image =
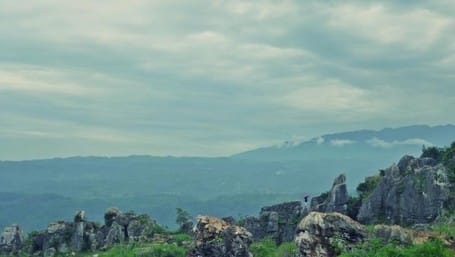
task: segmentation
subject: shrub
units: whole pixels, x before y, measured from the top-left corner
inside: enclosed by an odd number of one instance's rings
[[[360,246],[348,252],[341,254],[340,257],[388,257],[392,256],[397,257],[451,257],[455,256],[455,252],[452,250],[444,246],[440,240],[430,240],[422,244],[412,245],[413,246],[404,247],[393,244],[388,244],[384,246],[381,243],[379,239],[373,239]]]
[[[293,243],[282,243],[281,245],[277,246],[275,242],[270,238],[265,238],[265,239],[259,242],[254,243],[250,246],[250,250],[254,257],[293,257],[297,248],[295,244]]]

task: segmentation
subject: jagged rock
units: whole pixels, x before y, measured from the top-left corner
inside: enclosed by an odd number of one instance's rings
[[[251,233],[242,227],[231,225],[224,221],[223,220],[208,216],[199,216],[197,219],[197,223],[195,229],[195,241],[193,247],[187,257],[252,257],[252,255],[249,251],[249,246],[252,241],[252,237]]]
[[[0,253],[17,255],[21,250],[23,246],[24,241],[24,237],[22,229],[18,226],[18,225],[14,224],[10,226],[5,228],[2,233],[0,239]]]
[[[85,211],[81,210],[83,211],[77,211],[74,218],[74,222],[81,222],[85,221]]]
[[[104,240],[104,248],[110,247],[116,244],[122,243],[126,241],[125,231],[124,227],[115,222],[113,222],[108,231]]]
[[[328,195],[320,195],[322,196],[312,198],[311,203],[311,211],[328,212],[338,212],[343,214],[347,214],[347,205],[349,198],[348,192],[346,184],[346,177],[343,173],[334,180],[332,187]]]
[[[145,241],[149,238],[154,234],[154,228],[158,226],[158,225],[155,220],[151,219],[148,215],[144,214],[143,215],[139,215],[130,217],[130,221],[128,223],[127,230],[128,240],[137,241]]]
[[[105,226],[110,227],[115,220],[116,220],[117,216],[121,214],[120,210],[117,208],[114,207],[112,208],[107,209],[104,215]]]
[[[292,201],[271,206],[263,207],[260,212],[259,218],[253,217],[247,217],[242,223],[243,226],[253,234],[253,240],[258,241],[268,237],[272,238],[277,244],[281,244],[283,242],[290,242],[294,239],[295,229],[298,223],[303,217],[305,214],[300,201]]]
[[[447,175],[447,169],[442,165],[430,158],[416,158],[409,156],[404,156],[398,163],[385,170],[378,185],[367,199],[361,205],[357,218],[360,222],[368,224],[376,223],[397,224],[407,226],[419,223],[431,223],[438,215],[442,210],[444,204],[448,199],[450,191],[450,185]]]
[[[351,249],[357,244],[361,243],[368,236],[368,232],[364,226],[348,217],[339,213],[330,213],[310,212],[300,223],[297,228],[295,241],[298,247],[297,257],[333,257],[339,254],[339,250],[347,249]]]

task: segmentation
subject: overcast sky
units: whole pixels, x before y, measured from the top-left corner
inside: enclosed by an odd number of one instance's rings
[[[309,138],[330,132],[368,128],[373,129],[415,124],[437,125],[455,122],[455,1],[382,1],[265,1],[177,0],[143,1],[83,0],[73,1],[51,0],[0,0],[0,160],[82,155],[101,155],[105,156],[139,154],[190,156],[212,156],[227,155],[296,138]]]

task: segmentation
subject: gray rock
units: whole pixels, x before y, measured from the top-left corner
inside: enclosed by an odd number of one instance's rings
[[[254,217],[249,217],[245,219],[242,225],[253,234],[253,240],[258,241],[268,237],[273,239],[278,244],[285,242],[289,242],[293,241],[296,227],[298,223],[306,213],[304,211],[300,201],[293,201],[265,207],[262,208],[258,218]]]
[[[311,203],[311,211],[328,212],[338,212],[343,214],[347,214],[347,205],[349,198],[348,192],[346,184],[346,178],[344,174],[340,174],[334,181],[332,187],[328,195],[322,195],[319,197],[312,198]]]
[[[440,214],[445,203],[448,199],[450,191],[450,186],[447,175],[447,170],[443,165],[437,164],[432,158],[421,158],[417,159],[410,156],[406,156],[401,159],[397,165],[393,165],[385,171],[378,185],[367,199],[361,205],[357,218],[361,222],[367,224],[379,223],[394,224],[405,226],[421,223],[430,223]]]
[[[126,241],[125,230],[124,226],[119,225],[119,224],[115,222],[113,223],[112,223],[108,231],[104,241],[104,246],[105,248],[110,247],[116,244],[122,243]]]
[[[403,228],[397,225],[391,225],[393,226],[385,225],[376,225],[373,232],[372,237],[375,238],[381,238],[384,244],[386,244],[392,242],[401,244],[405,245],[409,245],[413,243],[414,241],[414,237],[415,231]]]
[[[368,232],[364,226],[348,217],[339,213],[329,213],[311,212],[302,220],[298,226],[296,233],[295,241],[298,247],[297,257],[333,257],[338,255],[343,250],[352,249],[356,245],[364,241],[368,237]]]
[[[139,215],[131,217],[128,223],[127,228],[127,232],[128,240],[131,241],[145,241],[150,238],[153,237],[154,232],[154,228],[158,226],[158,225],[155,220],[151,219],[148,215],[144,214],[143,215]]]
[[[194,233],[195,233],[195,240],[192,248],[187,257],[252,257],[252,255],[249,251],[249,246],[252,241],[252,237],[251,233],[242,227],[231,225],[224,221],[223,220],[208,216],[198,216],[197,221]]]
[[[114,207],[112,208],[107,209],[104,215],[105,226],[110,227],[112,224],[121,213],[119,209]]]
[[[43,252],[43,256],[46,257],[51,257],[56,256],[57,252],[57,250],[55,248],[51,247],[47,249]]]
[[[4,253],[5,254],[11,254],[15,255],[19,254],[21,250],[23,247],[24,241],[24,237],[23,232],[19,226],[15,224],[11,225],[11,226],[4,228],[0,238],[0,254]]]

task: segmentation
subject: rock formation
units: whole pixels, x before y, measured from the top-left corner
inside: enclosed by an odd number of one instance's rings
[[[392,166],[383,172],[381,179],[378,185],[367,199],[365,199],[360,208],[357,218],[360,222],[367,224],[378,223],[393,224],[397,224],[406,226],[414,224],[432,222],[442,210],[444,203],[448,200],[450,191],[450,186],[447,175],[447,170],[442,164],[438,164],[433,158],[415,158],[411,156],[405,156],[400,160],[398,164]]]
[[[331,189],[328,194],[322,194],[321,196],[312,198],[311,203],[311,210],[321,212],[337,212],[345,214],[347,213],[347,205],[349,198],[348,192],[346,184],[346,178],[344,174],[340,174],[334,181]]]
[[[417,232],[412,230],[403,228],[397,225],[375,225],[373,232],[370,236],[374,238],[380,238],[384,244],[392,242],[399,243],[405,245],[409,245],[415,242],[418,237]]]
[[[235,225],[231,225],[224,221],[223,220],[208,216],[199,216],[197,219],[197,223],[195,229],[195,241],[193,247],[188,256],[189,257],[253,257],[249,251],[249,246],[252,241],[252,234],[244,228]]]
[[[343,250],[348,249],[352,249],[356,244],[360,243],[367,238],[368,232],[364,226],[348,217],[339,213],[330,213],[310,212],[299,224],[296,231],[295,241],[298,247],[297,257],[333,257],[340,253]]]
[[[15,255],[19,254],[23,246],[24,240],[23,232],[18,225],[14,224],[10,226],[5,228],[1,235],[0,240],[0,254],[11,254]]]
[[[266,207],[263,207],[260,212],[259,217],[248,217],[241,223],[245,228],[253,234],[253,240],[258,241],[268,237],[273,239],[278,244],[285,242],[289,242],[293,241],[296,227],[306,213],[302,207],[301,202],[297,201],[293,201]]]
[[[138,215],[131,213],[122,214],[117,208],[109,208],[105,214],[105,224],[100,226],[93,222],[85,221],[85,211],[78,211],[74,218],[74,222],[59,221],[50,223],[47,230],[39,232],[34,235],[30,238],[32,243],[30,251],[32,253],[45,256],[52,256],[71,252],[92,251],[100,249],[105,249],[115,244],[133,241],[146,241],[152,238],[155,230],[159,225],[147,215]]]

